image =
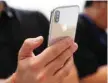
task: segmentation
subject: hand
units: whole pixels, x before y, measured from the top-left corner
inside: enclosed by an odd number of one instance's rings
[[[74,42],[70,37],[68,37],[59,41],[51,46],[50,46],[43,51],[43,52],[36,56],[34,55],[33,50],[41,45],[43,41],[43,38],[41,37],[36,37],[38,38],[34,38],[26,39],[24,43],[19,52],[18,61],[18,66],[16,72],[16,83],[57,83],[62,81],[70,72],[73,66],[72,56],[75,51],[76,51],[77,47],[77,46]]]

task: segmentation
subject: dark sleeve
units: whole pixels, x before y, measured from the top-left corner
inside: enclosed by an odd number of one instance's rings
[[[86,28],[88,27],[84,25],[86,24],[80,22],[79,20],[77,27],[76,36],[75,41],[76,41],[78,45],[78,49],[74,56],[75,65],[76,65],[78,72],[80,78],[82,78],[95,72],[96,72],[98,64],[97,65],[97,60],[95,55],[90,49],[88,44],[90,43],[89,37],[88,33],[89,34]]]
[[[49,31],[49,21],[45,16],[45,15],[39,12],[35,12],[37,13],[36,18],[38,26],[40,33],[41,36],[43,36],[44,40],[42,44],[39,48],[40,49],[35,51],[38,51],[38,53],[42,52],[47,46],[48,37]]]
[[[20,39],[22,43],[20,44],[20,48],[22,44],[25,39],[30,38],[34,38],[39,36],[43,36],[44,37],[44,41],[42,45],[35,50],[34,51],[34,52],[36,55],[43,51],[46,47],[47,45],[47,41],[49,29],[49,22],[47,18],[46,18],[44,14],[38,11],[29,11],[25,10],[27,11],[22,11],[18,10],[17,13],[17,17],[19,18],[21,26],[20,24],[20,30],[19,31],[21,32],[21,36],[19,36]],[[19,41],[17,38],[18,42],[19,42]],[[19,46],[18,44],[17,46]],[[17,33],[17,30],[16,31]]]
[[[96,72],[97,68],[98,64],[97,66],[97,61],[94,54],[86,47],[79,45],[79,47],[77,51],[74,56],[75,65],[76,65],[78,72],[80,78],[82,78],[86,76]]]
[[[39,12],[37,12],[37,18],[39,26],[39,28],[40,26],[42,30],[41,30],[43,34],[43,36],[46,42],[47,42],[48,35],[49,31],[49,20],[44,16],[45,15]]]

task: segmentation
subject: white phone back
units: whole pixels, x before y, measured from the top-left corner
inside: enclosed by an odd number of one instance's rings
[[[48,46],[52,44],[58,39],[62,38],[63,37],[69,36],[73,38],[74,40],[75,36],[77,23],[79,11],[79,6],[76,5],[74,6],[60,7],[55,9],[52,13],[51,17],[50,20],[51,18],[50,26],[49,37],[48,42]],[[55,20],[55,15],[56,11],[59,11],[60,13],[59,20],[57,23]]]

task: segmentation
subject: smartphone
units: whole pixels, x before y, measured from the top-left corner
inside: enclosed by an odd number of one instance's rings
[[[53,10],[51,14],[50,21],[50,27],[48,41],[48,46],[52,45],[52,44],[61,39],[68,36],[72,37],[74,40],[75,36],[77,23],[79,12],[79,6],[75,5],[73,6],[69,6],[59,7]]]

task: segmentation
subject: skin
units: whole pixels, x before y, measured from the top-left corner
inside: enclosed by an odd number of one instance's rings
[[[36,56],[34,55],[33,50],[40,46],[42,44],[43,40],[42,36],[37,38],[32,38],[25,40],[25,41],[19,52],[18,61],[18,65],[15,76],[15,83],[63,83],[64,79],[68,76],[70,75],[72,69],[75,71],[77,70],[74,70],[75,66],[73,60],[72,54],[77,50],[77,46],[75,42],[69,37],[68,37],[59,41],[51,46],[50,46],[43,51],[43,52]],[[8,79],[7,79],[5,83],[11,83],[12,76]],[[78,83],[76,79],[76,82],[74,79],[74,83]],[[73,75],[77,76],[75,72]]]
[[[77,70],[75,66],[76,65],[74,65],[71,71],[71,73],[60,83],[79,83],[79,80]]]
[[[98,26],[102,29],[106,31],[107,27],[108,27],[107,24],[107,3],[103,2],[96,2],[94,1],[91,7],[87,8],[86,7],[84,13],[92,19],[97,25]],[[97,72],[94,73],[94,74],[87,76],[80,80],[80,83],[107,83],[107,65],[102,65],[104,66],[99,67],[97,71]]]

